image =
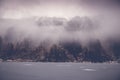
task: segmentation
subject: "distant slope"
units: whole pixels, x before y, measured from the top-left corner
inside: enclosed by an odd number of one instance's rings
[[[54,44],[50,45],[46,43],[39,44],[39,46],[34,46],[31,44],[33,43],[28,40],[27,39],[21,42],[13,43],[9,42],[5,42],[0,36],[0,58],[4,60],[19,60],[24,61],[29,60],[34,61],[51,62],[83,62],[85,61],[90,62],[103,62],[116,60],[120,58],[120,42],[110,42],[109,44],[109,48],[105,49],[107,48],[102,47],[101,43],[97,40],[93,42],[88,42],[90,43],[86,46],[82,46],[79,42],[75,41],[71,42],[61,42],[58,44]]]

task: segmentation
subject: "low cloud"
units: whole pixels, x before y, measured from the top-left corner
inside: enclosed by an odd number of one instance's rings
[[[119,33],[120,27],[119,22],[117,18],[115,19],[101,18],[101,16],[97,17],[81,17],[77,16],[67,20],[69,19],[62,18],[50,17],[46,17],[36,18],[36,17],[24,19],[18,19],[20,20],[12,19],[1,19],[0,22],[0,33],[3,38],[7,41],[13,41],[11,42],[21,41],[25,39],[28,39],[34,41],[32,42],[40,43],[47,40],[52,42],[53,43],[57,43],[61,41],[77,41],[82,43],[86,43],[92,40],[98,40],[102,42],[103,42],[109,39],[115,40],[120,38],[120,31]]]

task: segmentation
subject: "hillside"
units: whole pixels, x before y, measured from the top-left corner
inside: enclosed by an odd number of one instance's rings
[[[103,48],[99,40],[97,40],[93,42],[88,42],[90,43],[86,46],[82,46],[79,42],[75,41],[69,42],[59,42],[59,44],[51,44],[53,45],[47,44],[50,42],[45,42],[36,46],[32,45],[32,42],[28,40],[27,39],[21,42],[14,43],[10,42],[7,42],[6,44],[5,40],[0,37],[0,58],[4,60],[4,61],[8,60],[25,61],[32,61],[49,62],[105,62],[109,61],[118,60],[120,57],[120,42],[114,43],[116,42],[110,42],[109,45],[110,45],[109,48]]]

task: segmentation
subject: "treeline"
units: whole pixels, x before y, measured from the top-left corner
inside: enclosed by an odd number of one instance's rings
[[[9,60],[15,60],[20,59],[24,61],[29,60],[31,60],[37,62],[39,61],[44,62],[86,62],[104,62],[116,60],[120,58],[120,43],[111,43],[110,50],[106,50],[102,47],[100,42],[98,41],[93,42],[91,43],[86,47],[81,46],[81,44],[77,42],[63,42],[58,44],[54,44],[50,46],[46,45],[46,44],[44,45],[43,43],[38,46],[33,46],[31,42],[28,40],[27,39],[21,42],[6,42],[1,36],[0,38],[0,58],[4,60],[4,61]]]

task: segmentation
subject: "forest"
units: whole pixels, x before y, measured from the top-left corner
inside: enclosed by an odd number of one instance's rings
[[[26,39],[20,42],[9,42],[4,39],[5,38],[0,37],[0,59],[2,59],[4,61],[10,60],[13,61],[25,61],[42,62],[94,62],[92,63],[101,62],[106,62],[119,60],[120,56],[120,42],[111,42],[109,43],[110,45],[108,49],[103,48],[99,40],[97,40],[93,42],[88,42],[90,43],[86,46],[82,46],[79,42],[75,41],[65,42],[60,42],[57,44],[55,44],[49,45],[49,41],[47,42],[48,41],[38,44],[40,45],[35,46],[31,43],[33,42],[28,39]]]

